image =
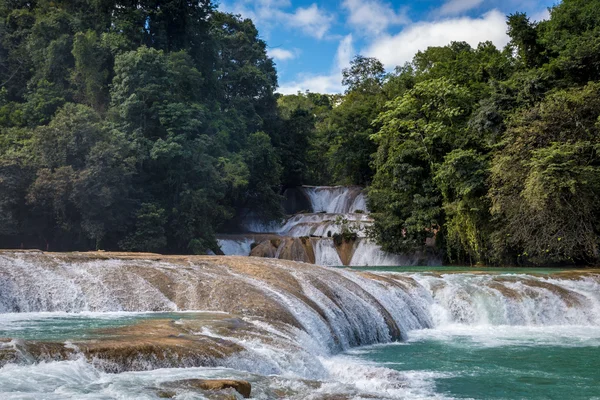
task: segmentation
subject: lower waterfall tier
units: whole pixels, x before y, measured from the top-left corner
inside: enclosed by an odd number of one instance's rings
[[[510,332],[540,334],[557,343],[572,334],[588,343],[600,343],[600,275],[596,272],[577,271],[546,276],[469,273],[394,273],[345,270],[272,259],[212,256],[164,256],[153,254],[113,253],[72,253],[62,254],[1,251],[0,256],[0,382],[7,398],[82,398],[82,391],[115,390],[136,395],[118,397],[155,399],[171,393],[188,393],[191,379],[227,378],[252,381],[252,391],[258,398],[301,399],[354,398],[409,399],[437,397],[428,388],[424,393],[420,378],[383,367],[357,363],[354,358],[337,354],[359,346],[447,334],[463,336],[469,332],[494,332],[494,340],[511,341]],[[24,389],[37,395],[21,397]],[[506,331],[506,339],[495,334]],[[125,371],[144,371],[132,375]]]
[[[575,273],[545,277],[525,275],[410,273],[368,272],[318,266],[275,259],[213,256],[167,256],[139,253],[56,253],[0,251],[0,313],[57,312],[183,311],[188,310],[217,311],[278,321],[306,332],[333,351],[358,345],[385,342],[399,338],[408,331],[446,323],[517,325],[571,324],[586,325],[600,325],[600,277],[594,273]]]

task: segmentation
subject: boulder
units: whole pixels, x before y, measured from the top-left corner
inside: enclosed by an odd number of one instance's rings
[[[261,242],[257,245],[251,250],[250,256],[256,257],[271,258],[275,258],[277,250],[278,245],[272,242],[276,240],[266,240]]]
[[[191,379],[189,380],[179,381],[175,383],[177,386],[195,388],[202,390],[209,390],[216,391],[229,389],[233,389],[239,393],[245,398],[250,398],[251,394],[251,385],[248,381],[228,379],[214,379],[209,380],[199,379]]]
[[[283,246],[279,251],[278,259],[303,262],[315,264],[315,257],[311,242],[309,238],[285,238]]]

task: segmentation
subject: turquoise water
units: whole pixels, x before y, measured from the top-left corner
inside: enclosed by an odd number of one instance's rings
[[[455,273],[466,269],[453,267],[431,268],[377,268],[381,271],[403,271],[398,282],[404,288],[371,286],[369,292],[405,323],[401,328],[407,337],[405,342],[357,348],[344,353],[328,352],[318,343],[320,314],[307,312],[298,316],[308,332],[318,333],[310,338],[301,330],[281,330],[261,319],[245,321],[261,330],[266,329],[270,336],[251,335],[248,330],[212,331],[210,325],[194,334],[213,336],[240,344],[246,350],[225,360],[219,368],[179,368],[107,374],[82,358],[31,364],[9,364],[0,368],[0,399],[38,400],[93,399],[158,399],[157,388],[180,379],[236,378],[251,381],[255,398],[296,400],[333,398],[356,399],[448,400],[452,399],[511,400],[515,399],[548,400],[600,400],[600,279],[588,275],[575,279],[561,279],[559,275],[548,276],[546,270],[535,270],[539,275],[535,277],[523,275],[520,269],[493,269],[494,274]],[[100,312],[73,314],[64,312],[0,313],[0,336],[18,339],[67,341],[103,337],[108,329],[133,324],[142,320],[196,318],[210,314],[198,312]],[[378,324],[377,313],[360,312],[362,304],[349,291],[348,296],[339,296],[339,301],[355,306],[342,311],[357,324],[354,332],[359,332],[369,324]],[[203,399],[202,395],[188,390],[176,398]],[[18,348],[19,342],[0,341],[0,348]],[[302,308],[290,295],[284,306]],[[342,330],[346,320],[339,318],[334,326]],[[309,288],[306,293],[319,300]],[[407,277],[415,281],[406,286]],[[482,269],[467,269],[476,273]],[[396,274],[386,274],[392,280]]]
[[[431,391],[445,398],[470,399],[526,399],[531,400],[600,399],[600,331],[594,327],[543,327],[533,328],[504,326],[484,327],[457,327],[411,332],[408,343],[374,346],[351,351],[349,355],[363,361],[406,373],[430,377]]]
[[[58,341],[84,339],[105,338],[109,336],[104,330],[132,325],[143,320],[162,319],[174,319],[197,318],[199,313],[186,313],[151,312],[143,313],[117,312],[113,313],[18,313],[0,314],[0,338],[16,338],[26,340],[39,340]]]

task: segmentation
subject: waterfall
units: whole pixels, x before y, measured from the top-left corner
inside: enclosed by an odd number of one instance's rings
[[[356,249],[349,265],[352,266],[423,266],[428,265],[430,266],[441,265],[441,259],[423,255],[418,253],[414,253],[410,255],[399,254],[395,254],[384,251],[378,245],[367,239],[362,239],[357,241]]]
[[[251,245],[255,242],[254,238],[250,237],[245,237],[236,239],[222,238],[217,238],[217,242],[223,253],[227,255],[246,256],[250,254],[251,250]]]
[[[302,190],[310,200],[313,211],[317,213],[322,212],[338,214],[346,214],[353,213],[357,211],[368,212],[366,208],[366,200],[361,188],[359,187],[333,186],[302,186]]]
[[[377,326],[378,331],[360,336],[359,343],[372,343],[387,336],[380,333],[402,327],[407,330],[451,323],[505,325],[539,325],[600,324],[600,278],[594,274],[547,278],[527,275],[504,275],[457,273],[444,275],[376,272],[358,272],[269,259],[225,257],[161,257],[153,261],[142,258],[107,259],[73,255],[55,255],[2,252],[0,256],[0,313],[12,312],[153,311],[210,310],[236,313],[240,311],[275,316],[284,321],[302,326],[310,333],[325,332],[336,324],[322,315],[335,311],[338,323],[343,316],[355,332],[369,332],[374,320],[387,321]],[[324,263],[338,263],[331,241],[317,242],[317,258]],[[255,297],[262,299],[258,309],[248,310],[242,303]]]
[[[314,244],[315,260],[315,264],[323,266],[339,266],[343,265],[339,255],[335,247],[332,239],[317,239]]]
[[[114,330],[104,338],[48,341],[48,354],[43,340],[0,340],[0,386],[16,399],[26,387],[32,398],[46,398],[45,393],[60,393],[61,398],[81,398],[84,393],[122,394],[120,398],[142,397],[158,383],[183,379],[221,377],[252,380],[254,397],[276,399],[275,393],[290,389],[290,399],[308,398],[316,389],[326,397],[343,394],[345,398],[415,398],[414,390],[423,383],[410,374],[377,365],[365,364],[339,353],[356,347],[408,339],[409,343],[449,332],[518,332],[522,335],[541,327],[562,337],[574,331],[584,335],[573,340],[598,339],[600,324],[600,275],[596,272],[547,276],[464,273],[449,274],[372,272],[327,268],[273,259],[231,257],[86,254],[0,253],[0,333],[5,325],[17,335],[22,326],[30,331],[45,318],[53,318],[66,325],[71,314],[80,319],[89,314],[116,321],[123,312],[167,311],[172,313],[139,327],[135,336],[114,336]],[[326,263],[338,253],[325,240],[316,243],[317,257]],[[167,327],[181,327],[181,333],[169,334],[151,345],[136,346]],[[194,357],[181,358],[177,352],[191,349],[170,344],[180,340],[192,347]],[[176,312],[204,310],[201,316],[178,317]],[[215,359],[215,347],[231,352]],[[416,398],[435,398],[434,391],[426,392]],[[213,324],[207,316],[219,314]]]
[[[282,224],[268,223],[262,223],[258,221],[252,220],[247,221],[244,226],[247,230],[253,233],[274,233],[283,236],[297,237],[310,236],[321,237],[341,232],[341,226],[337,222],[338,218],[345,220],[356,229],[359,236],[364,236],[365,231],[365,227],[370,225],[373,221],[367,214],[342,214],[320,213],[301,213],[289,217]]]
[[[289,257],[295,261],[306,261],[311,258],[300,252],[296,252],[300,257],[290,257],[291,252],[283,252],[283,244],[277,249],[271,249],[267,243],[251,254],[251,243],[262,244],[256,238],[256,234],[269,234],[279,236],[284,244],[288,238],[303,238],[310,237],[316,264],[324,266],[348,265],[353,266],[397,266],[420,265],[440,265],[442,260],[419,254],[402,255],[387,253],[366,238],[368,228],[373,225],[373,220],[368,213],[365,194],[362,188],[354,186],[301,186],[303,187],[286,190],[286,209],[304,211],[288,216],[282,223],[260,221],[250,217],[242,225],[250,233],[244,238],[218,240],[224,255],[252,255],[266,257],[284,258]],[[331,244],[330,237],[341,234],[344,229],[353,230],[358,238],[350,253],[347,245],[337,248]],[[352,260],[345,256],[344,252],[353,254]],[[305,212],[309,202],[312,212]]]
[[[435,326],[439,327],[453,324],[472,325],[553,326],[587,325],[600,326],[600,287],[597,275],[574,280],[552,277],[546,278],[524,275],[508,275],[504,276],[469,274],[450,274],[439,277],[431,275],[411,275],[429,293],[431,306],[429,311]]]

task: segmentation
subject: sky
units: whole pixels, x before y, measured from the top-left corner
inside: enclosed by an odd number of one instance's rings
[[[506,34],[506,15],[516,12],[525,12],[533,20],[548,19],[548,8],[560,0],[347,0],[220,0],[219,9],[253,19],[261,38],[267,43],[269,55],[275,60],[279,79],[278,93],[289,94],[307,91],[325,93],[341,93],[344,89],[341,85],[341,71],[349,65],[351,59],[358,54],[379,59],[389,71],[412,60],[415,53],[430,46],[442,46],[454,41],[465,41],[475,47],[479,42],[491,40],[497,47],[503,47],[508,41]]]

